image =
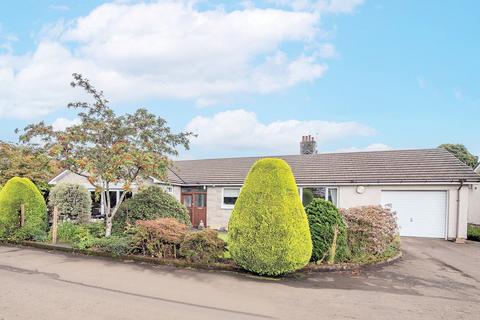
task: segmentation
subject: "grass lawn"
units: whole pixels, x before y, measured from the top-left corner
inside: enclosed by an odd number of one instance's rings
[[[218,235],[218,237],[227,243],[227,248],[225,252],[224,253],[224,258],[227,259],[231,259],[231,255],[228,249],[228,233],[226,232],[219,232]]]
[[[476,225],[470,224],[468,226],[467,232],[467,236],[468,240],[479,241],[480,241],[480,225]]]

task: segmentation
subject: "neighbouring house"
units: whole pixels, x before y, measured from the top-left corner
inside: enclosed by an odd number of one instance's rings
[[[59,183],[72,183],[82,185],[90,192],[92,199],[92,218],[100,218],[104,216],[104,209],[103,204],[105,200],[102,194],[101,198],[96,192],[95,188],[88,180],[85,176],[76,174],[68,170],[64,170],[59,174],[49,181],[49,185],[55,185]],[[122,183],[117,183],[110,186],[110,190],[109,194],[111,207],[114,207],[119,201],[120,197],[124,191]],[[162,184],[158,179],[151,177],[143,180],[142,185],[148,186],[157,184],[162,186],[166,192],[172,193],[173,187]],[[137,192],[139,187],[138,184],[132,184],[132,191],[127,193],[125,197],[127,199],[131,197],[133,193]]]
[[[470,198],[468,212],[468,223],[479,225],[480,225],[480,184],[473,184],[471,188],[470,187],[469,198]],[[480,175],[480,162],[473,171]]]
[[[401,235],[450,239],[465,239],[467,232],[467,224],[472,197],[479,197],[478,193],[474,194],[471,189],[478,187],[480,176],[444,149],[399,150],[338,153],[316,153],[316,149],[309,146],[305,148],[305,143],[311,143],[313,138],[303,137],[300,150],[307,150],[308,154],[275,156],[286,161],[291,167],[297,183],[302,201],[306,204],[314,197],[325,198],[341,208],[377,204],[392,207],[397,213]],[[263,157],[239,157],[214,159],[174,161],[164,182],[152,178],[147,182],[161,185],[188,208],[194,227],[201,223],[211,228],[220,229],[227,228],[229,218],[246,176],[253,163]],[[53,182],[77,180],[70,173],[65,173],[63,178],[58,175]],[[119,197],[118,192],[111,197]]]

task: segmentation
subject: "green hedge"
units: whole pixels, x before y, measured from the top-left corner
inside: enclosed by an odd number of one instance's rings
[[[289,165],[284,160],[269,158],[258,161],[252,166],[236,203],[229,222],[229,250],[235,262],[244,269],[262,275],[278,275],[294,271],[303,267],[309,262],[312,251],[312,245],[307,218],[299,196],[297,187]]]
[[[152,186],[134,195],[133,198],[125,200],[121,206],[113,222],[113,232],[117,234],[123,233],[128,225],[135,225],[137,220],[155,220],[161,218],[175,218],[180,222],[189,226],[191,226],[190,219],[187,208],[172,196],[164,191],[160,186]]]
[[[46,239],[47,233],[47,207],[44,198],[36,186],[27,178],[14,177],[7,182],[0,192],[0,238],[6,238],[20,240],[42,240]],[[25,225],[20,228],[20,208],[23,203],[25,206]]]
[[[313,246],[312,256],[311,261],[345,262],[349,257],[349,253],[347,239],[347,229],[342,217],[336,207],[330,202],[323,199],[315,198],[305,208],[309,223]],[[336,242],[335,247],[333,244],[335,229],[337,230]]]
[[[470,224],[468,226],[467,232],[467,236],[468,240],[479,241],[480,241],[480,225],[476,225]]]

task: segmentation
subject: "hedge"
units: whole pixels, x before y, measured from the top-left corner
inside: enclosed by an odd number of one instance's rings
[[[188,209],[172,196],[164,191],[160,186],[151,186],[146,189],[136,194],[130,199],[124,201],[115,217],[113,224],[113,232],[117,234],[125,231],[126,227],[135,225],[137,220],[155,220],[161,218],[174,218],[185,225],[190,226],[191,224]]]
[[[0,238],[6,238],[20,240],[42,240],[46,239],[47,233],[47,207],[44,198],[36,186],[27,178],[14,177],[10,179],[0,191]],[[25,217],[24,226],[20,228],[20,208],[23,203],[25,206]]]
[[[343,262],[349,259],[349,251],[347,241],[347,229],[342,217],[337,209],[331,202],[318,198],[314,198],[305,208],[309,223],[313,247],[311,260],[316,262],[320,261],[337,262]],[[333,239],[336,238],[335,245]]]
[[[229,250],[235,262],[244,269],[262,275],[279,275],[297,270],[305,266],[309,262],[312,251],[312,245],[307,217],[301,202],[293,175],[288,164],[280,159],[266,158],[258,161],[251,168],[232,213],[229,223]]]

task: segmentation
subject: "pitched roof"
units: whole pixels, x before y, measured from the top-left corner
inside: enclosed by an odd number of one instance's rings
[[[286,161],[291,167],[297,183],[301,185],[316,184],[400,183],[451,182],[458,182],[461,178],[468,182],[480,182],[480,176],[445,149],[435,149],[405,150],[377,151],[342,153],[326,153],[310,155],[297,155],[273,156]],[[241,185],[253,163],[257,160],[266,157],[241,157],[239,158],[230,158],[174,161],[173,166],[168,173],[168,178],[171,183],[190,185],[205,184],[209,185],[236,184]]]

